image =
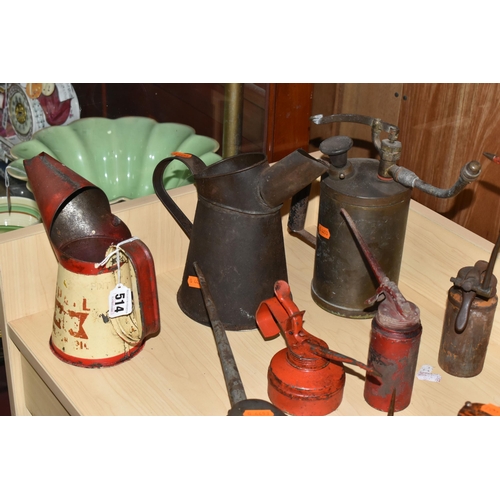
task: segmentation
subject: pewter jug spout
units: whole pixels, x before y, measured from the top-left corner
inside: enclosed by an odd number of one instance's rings
[[[270,167],[262,174],[260,181],[260,193],[262,198],[269,207],[277,207],[283,203],[323,174],[328,170],[329,166],[327,163],[321,160],[317,160],[301,149],[298,149]]]

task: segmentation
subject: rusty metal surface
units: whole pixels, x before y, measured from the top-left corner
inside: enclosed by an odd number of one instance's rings
[[[35,199],[39,207],[46,233],[58,261],[58,269],[55,307],[52,332],[50,343],[52,351],[61,359],[68,363],[89,368],[114,365],[129,359],[139,352],[146,338],[159,332],[160,328],[159,306],[153,258],[147,246],[137,238],[132,238],[128,227],[117,217],[112,214],[109,202],[103,191],[46,153],[41,154],[24,162]],[[125,307],[112,316],[110,312],[110,300],[113,290],[117,290],[114,296],[124,304],[129,296]]]
[[[459,377],[473,377],[481,373],[485,361],[495,313],[498,301],[498,296],[486,300],[476,296],[471,304],[467,324],[464,330],[460,334],[455,330],[456,319],[462,307],[463,291],[457,287],[451,287],[448,292],[448,298],[445,313],[442,333],[439,350],[438,360],[439,366],[449,374]]]
[[[246,395],[236,362],[223,325],[219,318],[217,309],[204,275],[198,263],[194,261],[193,266],[197,274],[210,321],[222,368],[231,406],[232,407],[237,403],[246,399]]]
[[[449,289],[438,358],[439,365],[449,374],[460,377],[473,377],[479,374],[483,368],[498,300],[496,293],[497,280],[493,273],[493,269],[496,262],[500,246],[500,234],[492,251],[488,262],[480,260],[476,262],[474,266],[467,266],[459,270],[456,278],[450,278],[454,285]]]
[[[131,237],[130,231],[120,219],[111,213],[109,201],[102,190],[46,153],[42,153],[32,159],[24,162],[27,175],[33,190],[34,197],[40,211],[45,230],[59,262],[63,263],[69,258],[80,261],[86,272],[91,272],[91,266],[86,266],[85,262],[101,261],[109,244],[119,242]],[[108,246],[99,244],[98,240],[109,242]],[[71,247],[71,254],[64,254]]]
[[[201,269],[196,261],[193,265],[197,275],[209,317],[216,344],[217,350],[221,364],[231,406],[227,416],[285,416],[285,414],[274,405],[266,401],[258,399],[247,399],[243,385],[229,341],[224,327],[219,317],[216,305],[211,294],[209,286]]]
[[[392,393],[387,416],[394,416],[395,409],[396,391],[394,388],[393,393]]]
[[[377,281],[378,285],[375,295],[366,302],[372,304],[381,301],[375,317],[372,321],[368,358],[368,366],[375,368],[381,377],[375,378],[369,374],[365,381],[364,396],[369,405],[381,411],[400,411],[404,409],[410,404],[414,381],[422,328],[420,321],[420,312],[417,306],[405,299],[394,282],[389,279],[382,269],[375,256],[347,211],[342,208],[341,212],[349,226],[369,269]]]
[[[402,410],[410,405],[415,376],[422,329],[420,323],[407,331],[395,332],[379,325],[376,316],[372,321],[367,365],[376,369],[381,375],[378,379],[367,375],[364,388],[364,398],[371,407],[387,412],[390,407],[391,398],[394,390],[396,394],[394,408],[395,413]]]
[[[500,416],[500,407],[490,404],[474,403],[467,401],[462,408],[458,412],[457,416]]]

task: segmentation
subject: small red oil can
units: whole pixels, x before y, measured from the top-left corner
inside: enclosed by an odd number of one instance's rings
[[[376,378],[368,374],[365,380],[364,397],[367,403],[374,408],[386,412],[390,409],[396,412],[404,409],[410,404],[415,376],[422,329],[418,307],[405,299],[395,283],[386,276],[359,232],[354,222],[345,209],[340,210],[358,243],[371,271],[375,276],[379,284],[376,295],[367,301],[370,306],[380,300],[375,316],[372,321],[367,365],[378,372],[381,376]],[[391,408],[391,399],[394,395],[393,408]]]
[[[268,394],[272,403],[281,410],[291,415],[306,416],[316,416],[329,414],[337,409],[342,401],[345,382],[345,372],[343,363],[349,363],[376,375],[374,370],[351,358],[330,350],[324,341],[310,334],[302,328],[304,311],[300,311],[292,300],[290,288],[287,282],[280,280],[274,286],[275,296],[262,302],[257,310],[256,319],[258,327],[265,338],[272,338],[282,333],[288,347],[275,354],[271,361],[268,372]]]

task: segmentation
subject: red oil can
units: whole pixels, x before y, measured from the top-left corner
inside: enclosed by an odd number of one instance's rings
[[[272,358],[268,372],[268,394],[272,403],[286,413],[299,416],[326,415],[336,410],[342,401],[345,382],[345,372],[343,363],[353,364],[376,375],[374,370],[351,358],[330,350],[324,341],[310,334],[303,329],[303,319],[304,311],[300,311],[292,300],[290,288],[287,282],[280,280],[274,286],[275,296],[262,302],[257,310],[256,319],[258,327],[265,338],[272,338],[282,333],[288,346],[279,352]]]
[[[376,409],[387,412],[391,406],[391,398],[394,394],[394,406],[393,411],[400,411],[404,409],[410,404],[416,368],[422,328],[420,320],[420,313],[418,307],[405,299],[394,282],[386,276],[359,232],[354,222],[347,212],[343,208],[341,212],[348,224],[358,244],[371,271],[375,276],[379,284],[376,295],[366,302],[371,305],[380,300],[376,314],[372,321],[368,357],[368,366],[375,369],[382,377],[374,378],[368,374],[365,380],[364,395],[365,399],[369,405]]]

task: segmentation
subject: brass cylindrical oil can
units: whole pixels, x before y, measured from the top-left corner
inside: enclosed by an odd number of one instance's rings
[[[473,377],[481,373],[484,365],[498,299],[496,292],[497,279],[493,274],[493,270],[500,247],[500,234],[488,262],[481,260],[474,265],[461,268],[456,278],[450,278],[454,285],[449,289],[438,359],[439,366],[449,374],[459,377]]]
[[[320,144],[320,150],[330,161],[330,169],[321,179],[318,222],[316,236],[304,229],[310,186],[299,192],[293,197],[288,222],[288,231],[316,249],[311,291],[314,301],[322,308],[334,314],[352,318],[367,318],[375,316],[376,305],[367,306],[366,301],[375,294],[378,284],[366,270],[365,265],[347,228],[340,217],[341,207],[349,212],[387,277],[397,285],[399,277],[412,189],[417,188],[436,197],[447,198],[455,195],[480,175],[481,165],[474,160],[463,166],[458,181],[450,189],[440,189],[423,182],[411,171],[396,164],[401,155],[402,145],[397,139],[399,132],[398,127],[370,117],[352,114],[341,114],[328,116],[318,115],[311,118],[314,123],[351,122],[370,126],[372,130],[372,141],[381,159],[349,159],[348,153],[354,143],[351,138],[344,136],[329,137]],[[389,136],[381,140],[382,131]]]
[[[340,213],[342,207],[352,216],[380,264],[391,281],[398,283],[411,194],[411,190],[391,180],[385,180],[377,176],[379,161],[372,159],[352,159],[342,168],[345,172],[345,176],[331,175],[324,179],[320,186],[320,200],[314,269],[311,290],[314,301],[324,309],[338,315],[354,318],[367,318],[373,316],[375,306],[367,307],[365,301],[374,294],[378,286],[366,270],[363,258],[358,251],[355,243]],[[342,139],[342,137],[335,137],[331,139]]]

